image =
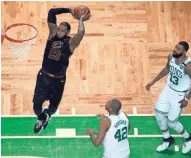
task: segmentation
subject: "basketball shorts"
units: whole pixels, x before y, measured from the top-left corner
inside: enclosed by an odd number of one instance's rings
[[[184,99],[188,92],[179,92],[172,89],[167,85],[166,85],[160,95],[155,105],[155,111],[159,113],[165,114],[170,122],[172,122],[177,121],[182,112],[182,108],[180,108],[181,104],[178,102],[181,101],[183,99]]]
[[[62,98],[64,90],[65,82],[66,82],[66,78],[59,79],[50,77],[45,74],[43,74],[40,70],[37,76],[36,85],[34,92],[33,102],[35,103],[35,102],[39,103],[39,102],[43,104],[44,101],[49,100],[51,105],[55,105],[55,106],[59,105],[60,102]]]

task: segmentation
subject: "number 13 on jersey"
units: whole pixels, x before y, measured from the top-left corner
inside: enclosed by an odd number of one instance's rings
[[[174,85],[178,85],[179,81],[179,78],[178,77],[173,75],[174,74],[170,74],[170,80]]]

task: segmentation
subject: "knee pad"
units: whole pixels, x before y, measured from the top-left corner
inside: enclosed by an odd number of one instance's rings
[[[157,112],[156,113],[155,118],[156,118],[158,125],[159,126],[161,130],[167,130],[168,128],[168,124],[167,119],[165,115],[166,114],[164,114]]]
[[[182,124],[181,123],[176,121],[174,122],[168,121],[168,126],[174,130],[179,133],[181,133],[183,130],[184,129]]]

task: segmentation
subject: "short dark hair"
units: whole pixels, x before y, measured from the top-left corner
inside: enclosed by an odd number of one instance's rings
[[[71,27],[69,23],[67,22],[63,22],[59,24],[65,26],[66,26],[68,31],[72,30],[71,29]]]
[[[117,99],[112,99],[111,101],[110,99],[110,104],[113,112],[117,114],[117,112],[118,114],[120,110],[122,105],[121,106],[121,102]]]
[[[179,44],[183,46],[186,52],[187,50],[188,52],[189,46],[189,44],[188,43],[184,41],[180,41]]]

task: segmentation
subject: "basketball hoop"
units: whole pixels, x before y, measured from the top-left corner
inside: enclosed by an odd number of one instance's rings
[[[8,45],[11,50],[13,58],[16,60],[28,60],[31,47],[35,42],[35,39],[38,34],[38,30],[32,25],[24,23],[18,23],[11,25],[6,28],[5,31],[2,32],[1,39],[1,44],[5,38],[8,40]]]

